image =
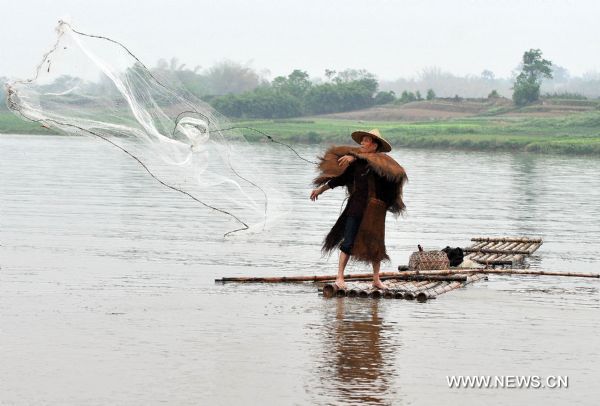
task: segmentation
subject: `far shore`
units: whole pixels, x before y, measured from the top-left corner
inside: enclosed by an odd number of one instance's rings
[[[293,143],[345,143],[349,133],[356,130],[378,128],[386,139],[396,147],[406,147],[488,151],[521,151],[539,153],[600,156],[600,109],[593,104],[579,106],[575,103],[553,104],[530,106],[521,110],[494,107],[493,109],[472,111],[476,106],[462,104],[421,102],[400,106],[385,106],[359,111],[322,116],[267,120],[263,119],[233,121],[234,126],[253,128],[239,130],[250,141],[259,141],[265,137],[253,129],[266,133],[278,140]],[[0,134],[32,134],[49,135],[58,133],[39,124],[25,121],[8,111],[0,111]]]

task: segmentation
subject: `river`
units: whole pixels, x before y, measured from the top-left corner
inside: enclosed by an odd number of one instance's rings
[[[123,152],[92,139],[83,137],[1,135],[0,144],[0,404],[281,404],[392,404],[397,405],[478,404],[594,404],[600,396],[597,380],[600,369],[600,281],[574,278],[495,276],[425,303],[351,298],[323,299],[312,284],[274,285],[213,283],[220,276],[283,275],[334,273],[337,258],[321,258],[320,243],[338,214],[344,193],[329,190],[316,202],[308,201],[313,168],[306,163],[283,160],[267,147],[251,146],[276,173],[287,175],[278,187],[289,196],[293,209],[268,231],[250,235],[242,233],[225,238],[222,232],[236,225],[184,196],[162,187]],[[419,242],[427,249],[468,245],[470,237],[516,235],[544,237],[544,244],[529,261],[532,268],[554,271],[598,272],[600,266],[600,159],[523,154],[404,149],[391,153],[406,169],[410,179],[404,194],[408,209],[405,218],[388,217],[387,244],[391,259],[384,272],[406,263]],[[568,388],[512,389],[450,389],[446,377],[455,375],[568,377]],[[316,157],[322,146],[298,146],[301,156]],[[351,264],[350,273],[369,269]]]

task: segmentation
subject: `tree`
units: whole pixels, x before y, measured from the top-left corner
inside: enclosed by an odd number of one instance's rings
[[[497,91],[497,90],[493,90],[487,95],[488,99],[496,99],[501,97]]]
[[[419,101],[423,100],[422,96],[420,92],[420,91],[417,90],[415,93],[416,100]]]
[[[260,83],[260,78],[256,71],[250,67],[229,60],[225,60],[212,66],[208,71],[206,75],[206,80],[211,94],[217,95],[221,95],[233,93],[241,93],[249,91],[258,87]]]
[[[333,71],[328,71],[330,78],[336,74],[329,82],[314,84],[310,81],[307,73],[300,70],[294,70],[290,75],[277,77],[269,84],[264,84],[252,90],[239,94],[214,95],[209,99],[212,106],[226,115],[234,117],[259,118],[282,118],[300,116],[307,114],[322,114],[361,109],[394,101],[396,95],[392,92],[378,92],[378,83],[374,76],[366,71],[350,70],[344,71],[342,77]]]
[[[369,80],[376,81],[375,75],[368,71],[364,69],[347,69],[337,73],[333,80],[333,81],[338,83],[356,81],[368,79]]]
[[[393,93],[383,92],[388,94],[375,96],[373,95],[377,92],[378,82],[374,79],[363,77],[362,79],[346,81],[334,80],[334,81],[312,86],[307,93],[305,99],[305,104],[309,113],[316,114],[324,114],[343,111],[350,111],[369,107],[376,103],[383,102],[394,98]]]
[[[436,95],[433,89],[428,89],[426,94],[426,98],[427,100],[431,100],[435,99]]]
[[[225,115],[233,117],[256,118],[283,118],[299,116],[303,113],[301,102],[299,99],[287,93],[278,92],[270,87],[259,87],[251,91],[240,94],[229,94],[216,97],[211,100],[211,105]]]
[[[272,83],[272,87],[283,93],[286,93],[298,98],[302,98],[308,91],[312,84],[309,79],[309,76],[307,72],[296,69],[286,77],[282,76],[279,76],[274,79]]]
[[[326,76],[328,80],[332,80],[335,76],[337,71],[329,69],[325,69],[325,76]]]
[[[495,74],[491,71],[487,69],[486,69],[482,71],[481,76],[481,77],[483,80],[492,81],[495,79]]]
[[[395,101],[396,100],[395,93],[396,92],[390,91],[381,91],[376,94],[374,101],[374,105],[379,105],[391,103]]]
[[[407,90],[403,91],[399,99],[399,103],[403,104],[406,103],[413,102],[417,100],[416,96],[413,92],[405,91]]]
[[[540,89],[543,78],[552,78],[552,62],[542,58],[542,53],[540,49],[531,49],[524,53],[521,72],[517,77],[513,87],[513,101],[520,106],[539,100]]]

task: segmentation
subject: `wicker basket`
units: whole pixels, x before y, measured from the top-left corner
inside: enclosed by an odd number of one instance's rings
[[[409,270],[432,270],[449,269],[449,262],[448,257],[446,253],[442,251],[418,251],[412,253],[409,260]]]

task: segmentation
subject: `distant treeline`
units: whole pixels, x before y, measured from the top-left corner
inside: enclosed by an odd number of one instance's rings
[[[203,72],[197,68],[193,71],[177,65],[175,59],[169,64],[165,61],[160,62],[154,70],[157,75],[168,77],[210,104],[225,115],[237,118],[282,118],[350,111],[393,102],[398,104],[434,98],[452,98],[457,101],[463,98],[494,98],[502,96],[510,98],[513,92],[515,78],[506,79],[496,78],[493,72],[486,70],[479,77],[471,76],[461,77],[446,73],[437,68],[425,69],[417,79],[400,79],[394,82],[379,82],[373,74],[364,70],[349,69],[339,72],[326,69],[324,78],[311,79],[305,71],[295,70],[287,76],[281,76],[269,81],[249,67],[229,61],[218,64]],[[544,81],[541,92],[558,97],[562,96],[583,98],[600,96],[600,76],[591,74],[583,78],[571,78],[565,68],[553,66],[553,79]]]
[[[267,80],[268,72],[259,72],[250,66],[230,61],[220,62],[207,69],[196,68],[190,69],[173,57],[170,61],[162,59],[151,70],[154,75],[176,87],[183,89],[208,103],[227,116],[239,118],[284,118],[316,114],[323,114],[355,110],[386,103],[402,103],[435,98],[482,98],[503,96],[511,98],[516,75],[510,78],[497,78],[493,72],[485,70],[478,76],[457,76],[437,68],[424,69],[415,79],[398,79],[394,81],[378,81],[374,74],[366,71],[350,69],[339,72],[326,70],[323,78],[310,78],[305,71],[295,70],[286,76],[279,76],[271,80]],[[580,77],[571,77],[566,69],[553,64],[552,79],[542,81],[541,94],[567,98],[600,98],[600,73],[589,73]],[[4,88],[0,86],[0,109],[6,109]],[[106,90],[107,83],[99,83]],[[7,80],[0,77],[2,83]]]
[[[348,70],[340,73],[330,72],[328,81],[321,83],[314,83],[309,80],[309,76],[305,71],[295,70],[287,76],[276,77],[271,83],[266,83],[253,90],[238,94],[232,94],[203,98],[219,111],[227,116],[241,118],[283,118],[317,114],[323,114],[356,110],[391,102],[395,100],[394,92],[378,92],[378,83],[373,75],[365,71]]]
[[[416,93],[418,91],[422,92],[428,89],[434,89],[438,97],[453,97],[457,95],[466,98],[481,98],[486,97],[495,89],[500,96],[511,98],[516,77],[518,72],[514,72],[513,76],[509,78],[499,78],[489,70],[485,70],[479,75],[458,76],[435,67],[422,70],[416,77],[411,79],[401,78],[392,81],[388,80],[379,81],[381,90],[393,91],[399,94],[404,91]],[[541,87],[541,94],[574,94],[589,98],[600,98],[600,72],[590,72],[578,77],[572,77],[566,69],[555,64],[552,68],[553,78],[544,80]]]
[[[152,71],[155,75],[168,80],[176,86],[180,86],[210,104],[224,115],[236,118],[285,118],[316,114],[323,114],[348,111],[366,108],[378,104],[385,104],[396,100],[394,93],[388,91],[378,92],[379,84],[375,76],[367,71],[350,69],[339,72],[329,70],[325,72],[326,79],[311,80],[307,72],[296,69],[286,76],[279,76],[270,81],[266,79],[264,73],[260,73],[247,66],[230,61],[221,62],[202,72],[198,67],[193,70],[185,69],[185,65],[179,65],[176,59],[172,59],[170,63],[162,59]]]

